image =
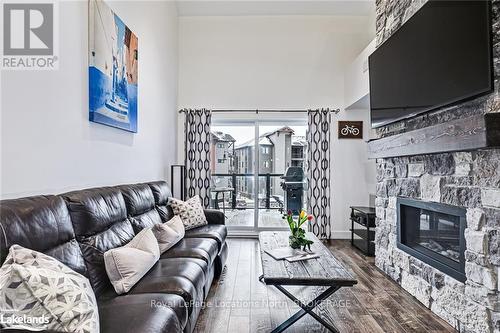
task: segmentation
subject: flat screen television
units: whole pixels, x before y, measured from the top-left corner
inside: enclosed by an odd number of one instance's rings
[[[376,49],[369,58],[370,102],[372,127],[378,127],[434,109],[463,101],[492,91],[493,83],[491,16],[490,1],[464,1],[430,0],[420,9],[388,39]]]

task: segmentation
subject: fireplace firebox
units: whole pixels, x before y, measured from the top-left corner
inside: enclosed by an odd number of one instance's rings
[[[465,283],[465,244],[464,231],[466,227],[466,208],[452,206],[444,204],[404,198],[397,198],[397,247],[448,275],[460,281]]]

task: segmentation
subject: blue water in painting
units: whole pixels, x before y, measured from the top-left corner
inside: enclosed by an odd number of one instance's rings
[[[95,111],[105,106],[105,101],[111,97],[112,79],[103,73],[98,69],[93,66],[89,68],[89,120],[95,122],[122,129],[133,132],[137,132],[137,85],[127,84],[128,102],[128,111],[129,123],[120,122],[104,115],[96,112]]]

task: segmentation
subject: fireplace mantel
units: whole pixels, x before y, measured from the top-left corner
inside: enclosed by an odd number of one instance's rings
[[[487,148],[500,147],[500,113],[486,113],[488,114],[479,115],[451,121],[420,129],[379,139],[373,140],[368,143],[368,155],[370,159],[396,157],[426,154],[461,151],[466,151]]]

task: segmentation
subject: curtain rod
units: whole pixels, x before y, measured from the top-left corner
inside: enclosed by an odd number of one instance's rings
[[[284,113],[304,113],[310,111],[327,111],[336,113],[340,112],[340,109],[321,108],[323,109],[297,109],[293,110],[293,109],[289,110],[285,109],[234,109],[213,109],[209,111],[217,113],[234,112],[248,112],[257,113],[257,114],[261,112],[279,113],[283,112]],[[187,112],[189,110],[187,109],[182,109],[178,111],[180,112],[179,113]]]

